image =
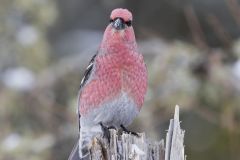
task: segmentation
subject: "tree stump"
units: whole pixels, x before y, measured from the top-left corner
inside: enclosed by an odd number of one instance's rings
[[[126,133],[118,134],[116,130],[110,130],[110,136],[111,134],[110,142],[106,139],[100,136],[96,137],[92,140],[91,155],[91,160],[185,160],[184,147],[183,143],[184,141],[184,131],[180,128],[179,115],[179,108],[177,105],[175,108],[175,113],[174,118],[170,120],[170,123],[166,138],[166,144],[164,147],[164,139],[156,142],[150,140],[146,138],[145,133],[138,133],[139,137]]]

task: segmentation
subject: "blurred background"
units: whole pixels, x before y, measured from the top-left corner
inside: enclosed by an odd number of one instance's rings
[[[0,156],[0,160],[66,160],[77,138],[78,129],[76,112],[77,94],[83,73],[92,55],[95,54],[105,28],[108,23],[111,10],[118,7],[127,8],[134,14],[133,24],[140,50],[144,55],[149,74],[149,86],[144,108],[130,129],[141,132],[146,132],[147,136],[155,140],[165,137],[168,127],[169,119],[173,117],[174,108],[176,104],[180,105],[180,116],[182,128],[186,130],[185,139],[185,146],[187,159],[200,160],[211,160],[215,159],[222,160],[240,160],[240,38],[240,0],[234,0],[131,0],[90,0],[86,1],[72,0],[0,0],[0,7]]]

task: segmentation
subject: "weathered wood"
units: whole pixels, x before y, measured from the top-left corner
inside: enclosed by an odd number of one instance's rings
[[[166,140],[166,147],[165,152],[166,150],[165,156],[165,160],[183,160],[185,159],[184,150],[184,144],[183,146],[184,138],[184,131],[180,128],[179,115],[179,106],[176,106],[175,109],[174,119],[171,119],[170,122],[169,129],[167,133]]]
[[[164,147],[164,140],[157,142],[153,142],[146,138],[145,133],[139,133],[139,137],[129,134],[124,133],[120,134],[115,130],[110,130],[110,142],[106,139],[100,136],[94,138],[92,142],[91,153],[91,159],[94,160],[183,160],[185,159],[183,142],[184,138],[184,131],[180,128],[179,115],[179,107],[176,105],[174,119],[170,120],[169,130],[168,130],[166,138],[166,147]]]

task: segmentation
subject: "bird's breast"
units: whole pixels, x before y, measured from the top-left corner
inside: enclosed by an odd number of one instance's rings
[[[120,54],[118,53],[106,55],[101,57],[101,55],[98,60],[101,61],[100,65],[97,68],[98,77],[102,77],[100,79],[106,83],[114,84],[113,87],[116,88],[115,92],[120,93],[121,90],[122,91],[126,92],[129,96],[133,98],[137,106],[141,107],[143,103],[145,94],[146,93],[147,83],[147,73],[145,63],[144,63],[142,55],[134,52],[129,52],[122,50]]]
[[[94,71],[94,75],[88,83],[84,87],[80,95],[80,102],[79,106],[81,115],[83,116],[89,112],[93,108],[98,108],[107,103],[114,101],[118,98],[121,93],[125,93],[135,103],[139,111],[142,106],[147,87],[147,73],[145,65],[143,59],[142,55],[134,52],[124,52],[124,50],[120,50],[123,53],[113,52],[113,54],[100,55],[96,57],[96,61]]]

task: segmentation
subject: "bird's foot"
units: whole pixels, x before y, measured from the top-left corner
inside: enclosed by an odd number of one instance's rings
[[[121,125],[120,126],[124,132],[129,133],[127,134],[131,134],[137,137],[141,137],[136,133],[137,132],[129,131],[125,126]]]
[[[110,126],[106,128],[111,129],[117,130],[115,126]]]
[[[105,137],[108,141],[110,144],[110,137],[111,139],[110,134],[109,127],[103,125],[101,121],[99,124],[100,124],[103,132],[103,137]]]

